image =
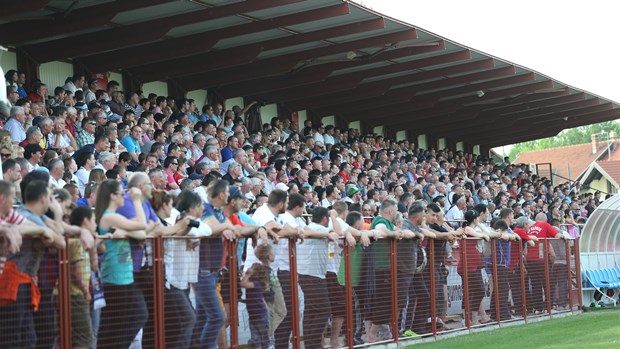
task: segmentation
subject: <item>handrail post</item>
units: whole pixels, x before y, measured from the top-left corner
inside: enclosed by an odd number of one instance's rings
[[[58,250],[59,275],[58,284],[58,299],[60,338],[60,347],[63,349],[68,349],[72,348],[71,321],[70,275],[69,268],[69,240],[66,236],[65,239],[66,248]]]
[[[580,239],[579,237],[574,240],[574,245],[575,265],[576,282],[577,284],[578,292],[579,298],[578,296],[579,307],[580,311],[583,307],[582,286],[581,277],[580,270],[581,272],[580,263]]]
[[[431,298],[430,296],[431,316],[431,325],[433,336],[437,336],[437,312],[436,307],[437,301],[443,302],[443,300],[437,300],[436,297],[437,293],[436,290],[435,267],[434,263],[435,259],[434,243],[431,240],[428,244],[429,250],[429,261],[430,283],[430,290]]]
[[[159,236],[152,239],[153,267],[153,274],[154,272],[153,282],[154,318],[155,348],[162,349],[166,348],[165,339],[165,323],[164,318],[165,314],[164,307],[164,298],[163,289],[165,281],[164,280],[163,251],[163,238]]]
[[[397,274],[397,265],[396,244],[396,240],[391,238],[390,244],[391,284],[391,323],[392,335],[394,342],[398,342],[399,327],[398,324],[398,305]]]
[[[291,295],[291,310],[292,332],[292,343],[293,349],[301,349],[300,334],[301,336],[299,320],[300,317],[299,310],[298,283],[297,278],[297,270],[296,247],[296,238],[289,238],[289,257],[290,273]]]
[[[344,258],[345,280],[345,307],[346,325],[347,323],[346,332],[346,343],[347,347],[352,349],[354,346],[354,331],[353,298],[352,280],[351,261],[351,247],[345,243],[343,254]]]
[[[471,321],[469,311],[470,313],[469,295],[469,291],[468,274],[467,270],[468,266],[467,249],[467,238],[462,239],[462,245],[461,249],[463,269],[463,277],[462,281],[463,289],[464,314],[465,324],[466,328],[471,329]]]
[[[522,305],[522,315],[525,321],[527,321],[527,299],[526,291],[525,268],[525,258],[523,254],[524,250],[523,247],[523,243],[519,243],[519,261],[520,273],[521,285]]]
[[[573,293],[572,282],[571,263],[570,244],[570,240],[566,239],[564,240],[565,244],[566,265],[567,267],[567,284],[568,300],[571,311],[572,311],[573,307]]]
[[[497,247],[494,239],[491,244],[492,264],[492,278],[494,290],[493,291],[495,306],[495,310],[496,322],[499,324],[501,320],[500,302],[499,295],[499,289],[498,272],[496,252]]]
[[[545,297],[547,309],[548,314],[551,314],[552,305],[551,296],[550,278],[549,267],[549,239],[545,238],[543,239],[544,259],[544,264],[545,272],[544,270],[545,284],[546,291],[545,293]]]
[[[238,271],[236,250],[237,246],[237,240],[228,241],[229,278],[230,283],[229,288],[230,295],[229,312],[230,340],[230,349],[236,349],[239,347],[238,332],[238,295],[237,291],[238,285]]]

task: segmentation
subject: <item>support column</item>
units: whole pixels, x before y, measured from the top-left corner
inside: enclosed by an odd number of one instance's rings
[[[26,89],[28,93],[30,88],[29,82],[35,79],[39,79],[40,75],[39,71],[40,63],[36,62],[27,52],[20,48],[17,48],[16,50],[17,70],[25,73],[27,81],[26,82],[27,86]],[[53,87],[51,92],[53,93]]]
[[[447,148],[447,143],[445,138],[439,138],[437,144],[439,150],[442,150]]]
[[[464,151],[464,142],[462,141],[456,143],[456,151]]]
[[[134,78],[132,74],[125,70],[123,70],[122,73],[123,86],[125,91],[129,91],[134,92],[142,89],[142,83],[136,79]]]
[[[417,140],[417,144],[418,148],[427,150],[428,148],[429,150],[428,143],[428,135],[426,134],[419,134]]]
[[[173,97],[176,99],[182,98],[186,96],[187,92],[187,91],[174,80],[172,79],[171,79],[167,81],[168,95]]]

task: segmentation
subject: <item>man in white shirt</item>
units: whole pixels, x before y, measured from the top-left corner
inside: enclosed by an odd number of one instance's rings
[[[54,189],[61,189],[65,186],[66,182],[62,179],[64,172],[64,165],[63,161],[57,158],[51,160],[48,167],[50,176],[50,183]]]
[[[90,171],[95,167],[96,161],[93,153],[85,152],[80,155],[80,162],[82,166],[76,173],[78,180],[78,187],[80,192],[83,197],[84,195],[84,191],[90,175]]]
[[[338,244],[339,235],[329,229],[330,213],[327,208],[318,207],[313,210],[312,221],[305,233],[306,239],[297,247],[297,268],[299,284],[304,294],[304,311],[303,318],[304,340],[304,348],[322,348],[322,333],[329,317],[330,311],[326,311],[330,308],[326,279],[328,256],[328,243]],[[337,218],[335,211],[333,211],[333,220]],[[335,228],[340,230],[339,224]]]
[[[274,271],[277,271],[281,287],[280,289],[274,287],[274,292],[282,292],[282,296],[284,300],[284,309],[279,306],[274,306],[272,317],[273,325],[276,329],[275,335],[276,339],[276,348],[279,342],[284,348],[288,348],[288,343],[292,327],[289,310],[291,309],[291,284],[289,268],[288,237],[301,235],[300,227],[295,223],[295,219],[278,220],[278,216],[283,213],[287,203],[287,192],[280,190],[273,190],[270,194],[267,202],[257,209],[252,217],[257,224],[263,226],[269,230],[279,230],[279,239],[277,245],[273,244],[272,247],[275,257],[274,263],[271,266]],[[246,253],[246,260],[244,264],[244,273],[255,263],[260,263],[255,255],[253,247],[248,243]],[[288,327],[288,334],[285,334],[285,327]],[[288,326],[284,323],[288,318]],[[303,198],[302,209],[305,202]],[[294,197],[292,202],[297,202]],[[275,298],[280,297],[276,293]],[[301,213],[297,216],[301,218]],[[264,243],[262,240],[258,243]]]
[[[338,243],[333,256],[328,255],[326,279],[329,299],[332,317],[332,322],[330,344],[332,348],[338,348],[342,346],[339,340],[340,332],[344,321],[345,311],[344,287],[339,284],[337,274],[340,268],[341,256],[343,249],[342,244]],[[370,241],[368,235],[362,233],[344,221],[349,213],[347,204],[342,200],[334,201],[332,206],[337,215],[336,219],[330,217],[328,228],[345,237],[347,244],[354,247],[356,243],[355,236],[360,237],[360,240],[365,247],[370,246]]]

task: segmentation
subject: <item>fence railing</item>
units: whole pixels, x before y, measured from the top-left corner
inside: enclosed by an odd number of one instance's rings
[[[267,334],[275,337],[276,342],[292,343],[292,348],[313,348],[325,340],[334,345],[351,348],[366,343],[389,341],[397,342],[411,336],[432,337],[444,332],[472,329],[489,323],[498,324],[540,316],[552,316],[557,312],[573,312],[581,308],[581,286],[579,264],[579,240],[542,239],[532,247],[517,241],[462,239],[451,253],[456,262],[448,262],[446,243],[434,240],[414,241],[391,239],[377,239],[368,247],[345,245],[343,241],[330,247],[326,240],[306,239],[303,243],[291,238],[288,242],[288,273],[274,273],[265,289],[267,311],[271,314],[266,323],[260,321],[262,298],[247,289],[239,291],[240,276],[243,272],[237,261],[238,241],[226,241],[226,271],[221,288],[222,303],[228,306],[228,327],[220,335],[220,340],[226,340],[230,348],[236,348],[250,341],[265,340],[260,328],[272,327]],[[187,275],[188,289],[174,283],[180,272],[197,272],[196,249],[203,248],[187,237],[156,237],[147,239],[147,255],[139,273],[135,271],[130,303],[119,289],[104,282],[103,292],[107,305],[101,311],[101,323],[92,330],[101,347],[115,347],[109,336],[129,336],[130,343],[138,330],[142,330],[142,348],[199,347],[206,315],[210,312],[198,297],[204,296],[196,284],[196,275]],[[83,328],[71,306],[77,303],[71,281],[75,276],[68,250],[58,251],[57,293],[45,289],[41,299],[43,313],[33,314],[40,324],[56,329],[55,336],[39,335],[38,342],[51,345],[56,340],[60,348],[71,348]],[[48,304],[55,303],[56,320],[50,318]],[[276,279],[283,294],[272,288]],[[123,333],[110,333],[110,329],[120,329]],[[274,317],[281,321],[279,325],[273,324]],[[188,247],[184,254],[181,241]],[[272,244],[274,249],[285,245]],[[427,261],[423,268],[423,253]],[[140,315],[148,312],[146,320]],[[116,322],[113,327],[105,321]],[[96,312],[91,306],[90,316]]]

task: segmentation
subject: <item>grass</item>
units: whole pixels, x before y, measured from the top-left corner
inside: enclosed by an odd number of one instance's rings
[[[501,349],[505,348],[514,349],[568,349],[573,348],[578,349],[589,348],[620,348],[620,310],[608,309],[610,310],[592,311],[578,315],[504,328],[444,339],[433,342],[409,346],[408,349],[423,349],[427,348],[438,349],[445,348],[454,349],[463,348],[482,349],[486,348]]]

